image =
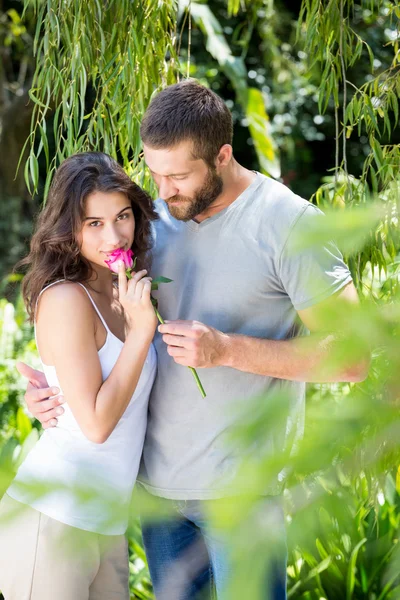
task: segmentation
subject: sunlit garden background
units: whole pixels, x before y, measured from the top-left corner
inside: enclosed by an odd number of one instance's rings
[[[21,277],[12,268],[27,250],[34,217],[45,200],[54,170],[62,159],[79,150],[98,149],[117,157],[135,180],[156,195],[143,164],[139,135],[139,121],[153,93],[170,83],[191,76],[223,96],[234,117],[234,154],[241,164],[279,179],[297,193],[317,204],[328,214],[324,230],[314,231],[301,245],[335,237],[347,260],[362,303],[360,311],[329,314],[332,327],[346,329],[347,341],[336,359],[344,364],[368,346],[372,354],[369,378],[360,384],[308,385],[305,438],[293,456],[253,456],[246,451],[278,424],[283,398],[257,399],[247,404],[248,416],[232,436],[248,458],[240,476],[263,483],[285,466],[289,477],[285,497],[289,550],[288,597],[297,600],[384,600],[400,598],[400,340],[400,228],[400,129],[398,125],[400,82],[400,6],[396,1],[382,0],[211,0],[206,2],[159,0],[1,0],[0,5],[0,424],[0,496],[41,430],[26,414],[23,398],[25,387],[15,368],[16,359],[38,366],[36,348],[19,293]],[[258,600],[257,568],[259,557],[266,553],[262,527],[241,528],[241,517],[254,507],[255,498],[245,498],[234,513],[214,514],[231,531],[240,553],[244,536],[251,536],[253,552],[239,556],[242,565],[232,586],[232,599]],[[130,537],[132,598],[153,598],[134,504]]]

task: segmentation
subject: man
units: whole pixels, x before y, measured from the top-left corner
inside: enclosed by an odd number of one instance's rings
[[[155,341],[158,354],[158,375],[150,398],[149,420],[143,456],[141,481],[150,494],[162,498],[171,516],[165,520],[144,524],[143,537],[157,598],[177,600],[197,598],[201,590],[207,589],[211,575],[220,599],[229,597],[228,587],[236,564],[227,536],[207,518],[208,503],[227,497],[235,501],[243,492],[236,479],[243,457],[228,447],[226,436],[238,420],[237,406],[258,395],[265,402],[277,391],[290,397],[281,427],[264,441],[270,454],[289,447],[301,435],[304,406],[304,381],[358,381],[366,377],[366,360],[341,369],[333,363],[335,341],[321,315],[326,304],[358,301],[350,274],[334,244],[293,251],[293,239],[320,218],[318,209],[277,182],[238,164],[232,154],[232,117],[222,100],[211,91],[190,80],[167,87],[153,99],[144,116],[141,129],[145,160],[157,185],[160,198],[156,203],[160,219],[155,226],[153,273],[170,277],[174,282],[162,287],[159,294],[159,312],[169,321],[160,327]],[[282,490],[282,475],[253,490],[260,495],[261,513],[268,515],[283,539],[283,518],[278,496]],[[284,599],[286,556],[281,542],[261,587],[260,598]],[[50,395],[50,390],[28,388],[26,399],[30,410],[46,427],[56,425],[56,416],[63,410]],[[181,366],[198,367],[207,398],[202,399],[188,370]],[[22,372],[40,386],[46,385],[38,375],[26,368]],[[304,327],[312,333],[306,340]]]

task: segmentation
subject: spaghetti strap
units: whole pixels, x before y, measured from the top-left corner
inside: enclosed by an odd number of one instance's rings
[[[38,297],[36,304],[37,304],[38,300],[44,291],[56,284],[61,283],[59,282],[64,282],[67,280],[63,279],[59,279],[61,280],[57,280],[49,284],[42,289],[39,294]]]
[[[109,328],[106,322],[97,306],[88,290],[87,289],[82,283],[76,282],[77,283],[84,289],[88,296],[95,310],[99,317],[107,332],[107,333],[111,333]]]
[[[40,296],[42,295],[44,291],[56,284],[66,281],[65,279],[60,279],[49,284],[42,289],[39,294],[36,300],[35,309],[35,319],[36,321],[36,316],[37,308]]]

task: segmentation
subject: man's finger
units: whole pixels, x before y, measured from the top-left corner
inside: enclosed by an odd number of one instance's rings
[[[187,348],[191,347],[191,341],[187,337],[183,336],[168,334],[164,334],[162,337],[163,340],[167,345],[172,346]]]
[[[166,319],[164,322],[167,324],[184,324],[186,325],[191,326],[196,322],[192,320],[188,320],[180,319],[170,320]]]
[[[65,401],[63,396],[54,397],[41,401],[38,405],[36,411],[38,413],[45,413],[50,410],[59,408],[59,412],[57,409],[55,414],[60,415],[64,413],[64,409],[59,405],[65,402]]]
[[[38,389],[30,384],[28,384],[27,391],[25,395],[25,399],[28,405],[31,405],[41,401],[50,399],[50,398],[59,394],[60,390],[56,387],[52,388],[40,388]]]
[[[193,322],[194,321],[179,319],[173,320],[169,320],[167,319],[163,322],[167,323],[188,324],[192,324]]]
[[[34,369],[25,363],[20,361],[16,362],[16,368],[21,375],[26,378],[36,387],[47,387],[48,383],[46,378],[43,372]]]
[[[174,362],[182,366],[188,367],[192,367],[194,365],[185,357],[174,357]],[[196,368],[201,368],[198,366],[196,366]]]
[[[188,321],[179,323],[175,321],[173,322],[165,323],[158,326],[158,331],[163,334],[171,334],[179,336],[196,337],[197,333],[193,328],[192,324]]]
[[[55,420],[57,425],[57,419],[60,415],[59,410],[65,411],[62,407],[57,407],[43,414],[41,412],[39,420],[44,428],[47,424],[51,425],[51,421]]]
[[[42,428],[45,429],[49,429],[53,427],[57,426],[58,422],[59,421],[55,418],[53,418],[49,421],[45,422],[42,423]]]
[[[125,296],[127,292],[128,282],[126,275],[125,266],[123,262],[124,261],[119,261],[118,266],[118,280],[119,296],[120,298]]]
[[[167,348],[167,351],[170,356],[175,357],[181,357],[181,358],[185,357],[187,353],[184,351],[186,350],[180,347],[174,346],[169,345]]]

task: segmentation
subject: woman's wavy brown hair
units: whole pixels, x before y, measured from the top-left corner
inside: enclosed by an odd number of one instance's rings
[[[28,268],[22,286],[22,293],[29,316],[32,323],[38,297],[43,288],[56,280],[63,279],[82,282],[89,279],[93,273],[90,263],[81,256],[77,238],[83,224],[86,197],[95,192],[122,192],[127,196],[131,204],[135,220],[135,236],[131,248],[137,258],[137,268],[150,267],[151,231],[151,221],[158,218],[149,195],[133,182],[118,163],[108,155],[98,152],[77,153],[65,160],[56,171],[49,193],[46,205],[39,215],[31,242],[29,255],[19,262],[15,269]]]

